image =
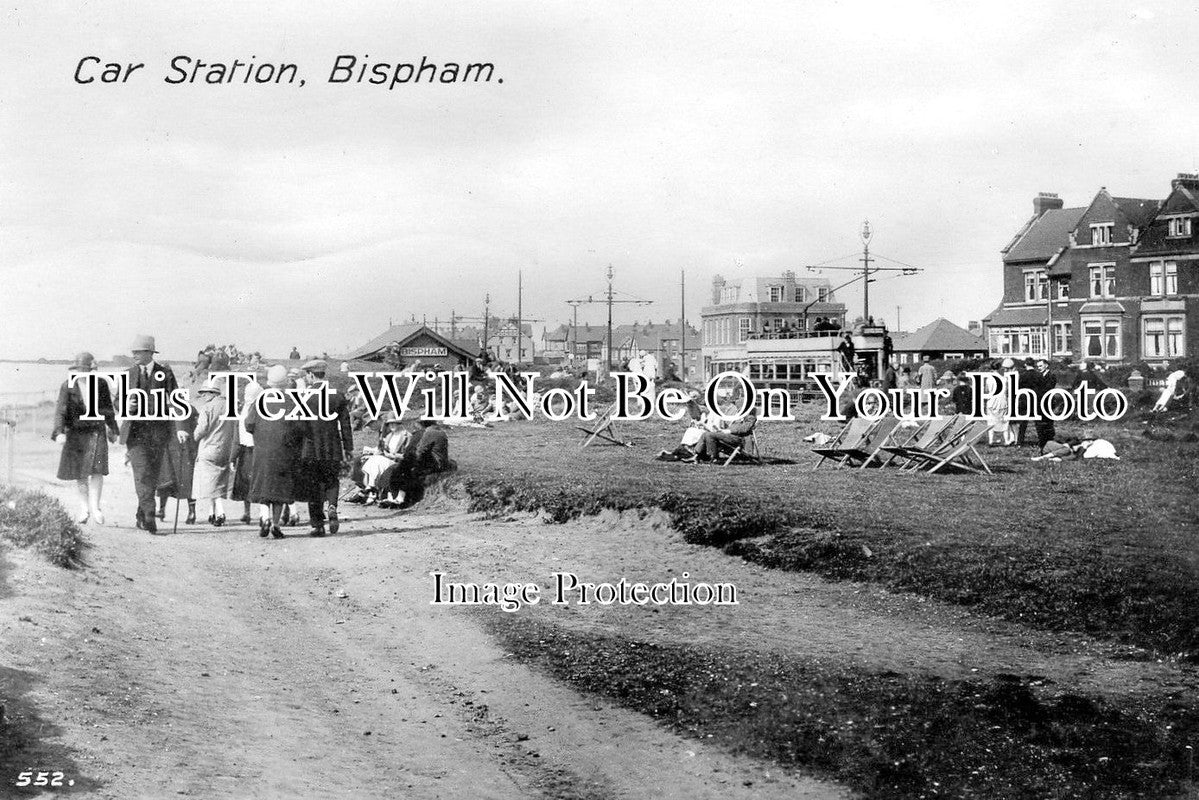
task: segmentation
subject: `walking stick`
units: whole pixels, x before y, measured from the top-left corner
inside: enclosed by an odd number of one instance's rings
[[[178,517],[179,516],[180,498],[176,497],[176,507],[174,516],[174,520],[172,532],[173,534],[177,533]]]

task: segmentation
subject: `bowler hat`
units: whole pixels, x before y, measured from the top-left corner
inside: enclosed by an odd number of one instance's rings
[[[130,348],[131,352],[144,351],[157,352],[155,338],[152,336],[138,334],[135,338]]]
[[[94,371],[96,368],[95,357],[89,352],[84,351],[79,353],[74,357],[74,361],[69,368],[72,371]]]

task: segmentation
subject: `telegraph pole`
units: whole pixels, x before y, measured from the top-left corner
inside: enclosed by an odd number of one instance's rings
[[[522,302],[523,288],[522,271],[518,269],[518,309],[516,330],[517,348],[517,364],[523,363],[523,349]]]

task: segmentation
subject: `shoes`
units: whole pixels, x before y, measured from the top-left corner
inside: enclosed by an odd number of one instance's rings
[[[165,531],[160,532],[155,521],[151,519],[144,522],[145,529],[152,535],[166,535]]]
[[[90,516],[89,512],[85,509],[81,509],[74,519],[75,522],[79,525],[83,525],[87,523]]]
[[[165,506],[160,506],[156,514],[157,519],[161,520],[165,520],[166,513]]]
[[[194,508],[189,508],[188,514],[185,519],[185,524],[191,525],[196,523],[196,516]]]
[[[310,531],[310,536],[315,537],[322,537],[326,536],[326,532],[324,523],[319,522],[314,525]]]
[[[281,529],[279,525],[271,525],[270,530],[271,536],[277,539],[281,539],[284,538],[284,534]]]
[[[220,527],[224,524],[226,520],[226,516],[222,513],[223,514],[216,515],[215,518],[209,518],[212,525],[216,527]]]
[[[328,533],[335,536],[339,530],[339,518],[336,509],[331,509],[328,513]]]
[[[291,513],[289,505],[284,505],[282,511],[280,522],[281,525],[287,525],[291,524]]]
[[[98,509],[91,514],[92,521],[97,525],[103,526],[105,522],[104,514]]]
[[[251,524],[251,516],[247,513],[240,518],[240,522],[243,524]]]
[[[137,529],[146,530],[144,515],[140,507],[136,511],[135,517]]]
[[[259,519],[259,537],[266,538],[270,533],[271,524],[269,520],[265,519]]]

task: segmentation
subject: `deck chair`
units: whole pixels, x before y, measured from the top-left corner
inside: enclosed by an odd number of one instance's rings
[[[863,446],[863,441],[878,422],[856,417],[851,419],[832,441],[821,447],[813,448],[812,452],[820,456],[812,471],[818,469],[826,459],[839,464],[847,458],[847,451],[856,451]]]
[[[950,417],[927,420],[908,441],[902,444],[883,445],[882,450],[891,456],[887,461],[897,460],[901,469],[913,468],[918,464],[917,457],[922,454],[930,454],[937,451],[959,425],[959,418],[955,415]]]
[[[889,424],[885,421],[881,431],[881,435],[873,437],[871,444],[872,448],[867,456],[857,468],[864,469],[874,464],[882,467],[890,463],[894,456],[884,450],[888,447],[904,447],[916,438],[923,426],[906,424],[899,420],[893,418]]]
[[[934,454],[920,454],[916,458],[922,468],[927,467],[927,471],[931,474],[943,468],[954,468],[977,473],[985,471],[988,475],[993,473],[975,447],[976,443],[985,437],[991,425],[986,419],[973,419],[965,422],[954,434],[947,438],[941,448]]]
[[[837,464],[838,469],[844,467],[860,467],[871,461],[882,445],[887,439],[898,424],[898,420],[891,416],[885,416],[875,421],[873,425],[862,438],[857,447],[847,447],[843,449],[844,457]]]
[[[723,463],[726,467],[738,460],[759,465],[765,463],[760,451],[755,428],[744,437],[742,443],[733,449]]]
[[[609,443],[627,447],[634,447],[633,443],[619,438],[615,428],[615,423],[612,417],[618,407],[615,401],[608,409],[595,420],[593,427],[581,426],[575,426],[580,430],[587,434],[580,447],[584,448],[591,444],[597,439],[601,439]]]

